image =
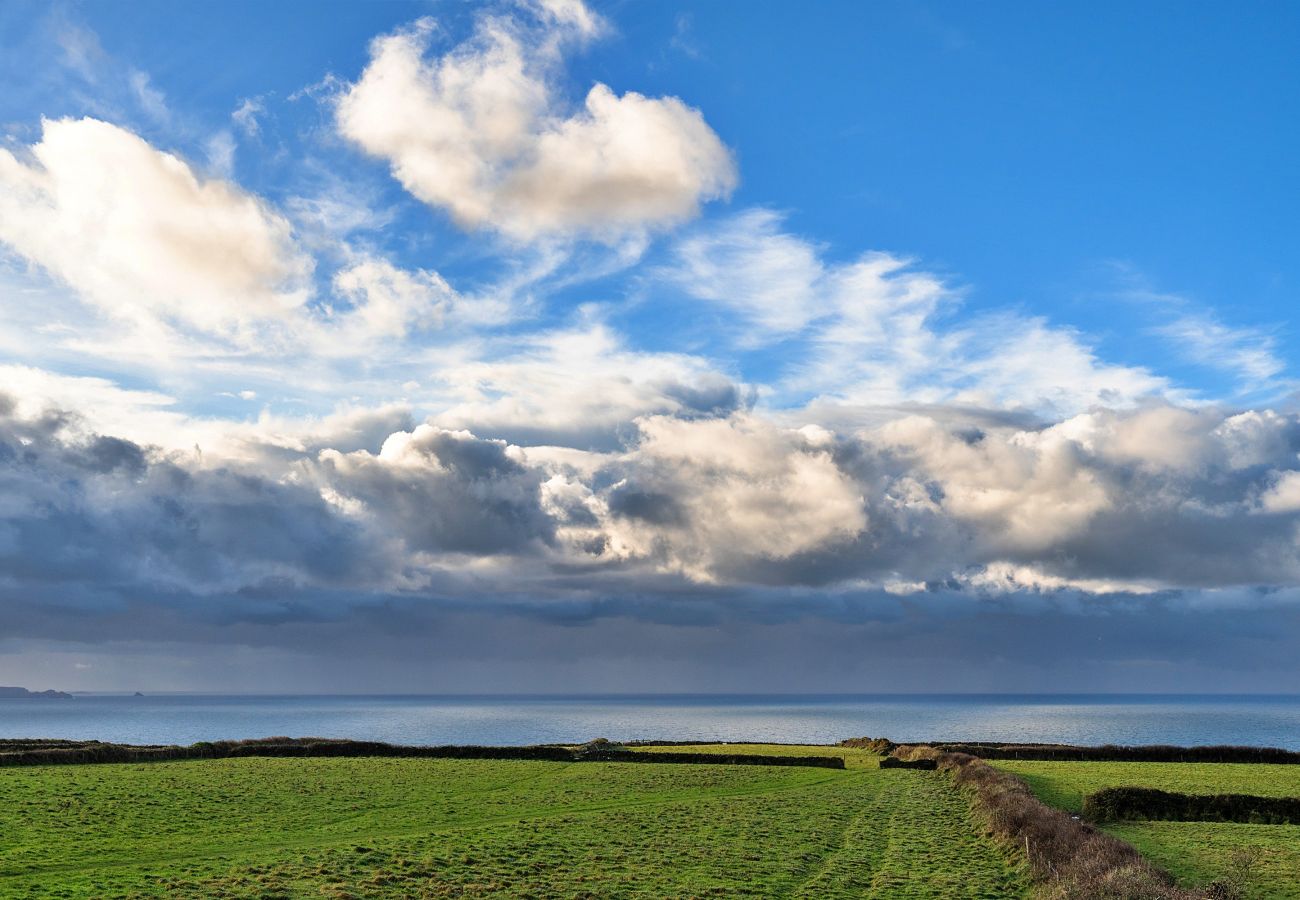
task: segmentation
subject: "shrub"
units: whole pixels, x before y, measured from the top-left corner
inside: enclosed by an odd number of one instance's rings
[[[839,746],[857,749],[863,749],[883,755],[891,753],[896,745],[891,741],[885,738],[860,737],[843,740],[839,742]]]
[[[1162,762],[1257,763],[1282,764],[1300,764],[1300,752],[1278,748],[1222,745],[1185,747],[1168,745],[1121,745],[1079,746],[1056,744],[1012,744],[992,742],[938,742],[930,745],[944,751],[969,754],[987,759],[1007,759],[1053,761]]]
[[[879,767],[883,769],[890,768],[897,768],[927,770],[937,770],[937,760],[932,758],[901,759],[895,756],[887,756],[880,761]]]
[[[1039,801],[1022,779],[994,769],[978,757],[962,753],[944,752],[937,755],[938,769],[951,773],[955,783],[970,793],[975,809],[998,839],[1025,854],[1032,877],[1039,883],[1041,896],[1056,900],[1194,900],[1204,895],[1179,889],[1170,876],[1147,861],[1132,846]]]
[[[1084,814],[1090,818],[1099,821],[1130,820],[1201,821],[1233,822],[1264,824],[1300,824],[1300,798],[1283,798],[1233,794],[1211,795],[1192,795],[1138,787],[1116,787],[1102,790],[1089,795],[1084,799]]]

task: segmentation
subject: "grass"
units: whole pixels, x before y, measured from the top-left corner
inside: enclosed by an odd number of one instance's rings
[[[944,780],[922,772],[879,770],[868,753],[833,749],[850,760],[848,770],[782,767],[351,758],[237,759],[135,764],[29,767],[0,770],[0,897],[222,896],[229,897],[612,897],[711,896],[921,898],[1001,898],[1023,896],[1024,885],[1014,865],[972,825],[966,801]],[[829,748],[780,748],[796,755],[831,752]]]
[[[1231,870],[1245,851],[1254,856],[1244,877],[1246,896],[1254,898],[1300,898],[1300,826],[1223,823],[1130,822],[1107,825],[1105,830],[1134,845],[1145,856],[1177,877],[1185,885],[1205,884]],[[1192,794],[1240,793],[1267,796],[1300,796],[1300,766],[1221,763],[1058,762],[998,760],[990,764],[1023,777],[1040,800],[1060,808],[1078,812],[1085,795],[1106,787],[1138,786]]]
[[[1207,883],[1230,871],[1234,865],[1234,855],[1252,849],[1256,855],[1244,875],[1245,897],[1261,900],[1279,900],[1300,898],[1300,825],[1257,825],[1233,823],[1134,822],[1108,826],[1106,830],[1129,842],[1150,859],[1188,884]]]
[[[996,768],[1016,774],[1025,779],[1040,799],[1051,805],[1077,812],[1082,809],[1084,796],[1104,788],[1125,786],[1146,787],[1188,794],[1217,794],[1232,793],[1282,797],[1300,797],[1300,766],[1239,763],[1174,763],[998,760],[990,763]]]

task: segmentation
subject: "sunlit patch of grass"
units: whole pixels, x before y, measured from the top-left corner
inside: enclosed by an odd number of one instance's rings
[[[1248,898],[1300,898],[1300,826],[1197,822],[1134,822],[1105,824],[1105,830],[1134,845],[1144,855],[1189,886],[1206,884],[1236,870]],[[1078,812],[1086,795],[1107,787],[1145,787],[1190,794],[1240,793],[1262,796],[1300,796],[1300,766],[1232,763],[1163,763],[997,760],[989,764],[1023,777],[1040,800],[1060,808]]]
[[[783,767],[348,758],[251,759],[0,769],[0,896],[446,897],[789,896],[816,897],[1015,897],[1023,891],[1013,865],[973,827],[965,801],[944,780],[925,773],[883,771],[867,765],[843,770]]]

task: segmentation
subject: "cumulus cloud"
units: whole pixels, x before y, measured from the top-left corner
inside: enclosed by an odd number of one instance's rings
[[[155,149],[137,135],[109,123],[87,118],[44,121],[42,141],[30,147],[25,159],[0,148],[0,242],[60,278],[112,316],[136,322],[160,320],[224,335],[237,335],[266,320],[283,320],[306,300],[311,261],[295,247],[289,223],[257,199],[225,181],[203,179],[181,158]]]
[[[641,416],[621,446],[602,449],[520,445],[434,424],[413,424],[409,409],[349,410],[315,421],[267,418],[225,429],[226,441],[200,453],[152,446],[92,427],[87,417],[7,394],[0,401],[0,616],[6,635],[92,642],[120,638],[323,648],[367,646],[406,659],[398,634],[423,644],[458,616],[469,616],[481,630],[460,647],[488,653],[485,633],[510,643],[562,624],[610,635],[629,628],[627,653],[637,653],[647,629],[742,632],[760,641],[824,627],[919,651],[939,641],[953,658],[970,659],[972,629],[995,640],[994,621],[1065,647],[1080,628],[1112,636],[1116,666],[1161,634],[1170,653],[1169,629],[1189,629],[1188,616],[1243,625],[1263,608],[1290,615],[1300,580],[1300,503],[1295,503],[1300,421],[1290,415],[1149,406],[1127,411],[1095,410],[1047,426],[970,428],[916,414],[852,433],[777,424],[754,410]],[[105,402],[124,402],[99,384]]]
[[[377,528],[397,538],[412,554],[466,554],[481,556],[525,551],[549,540],[553,525],[540,504],[541,473],[528,465],[525,452],[502,441],[482,440],[465,431],[450,431],[423,424],[412,431],[395,433],[386,439],[378,455],[361,450],[346,454],[327,449],[319,455],[328,497],[347,513],[368,518]]]
[[[1300,471],[1287,471],[1279,474],[1274,482],[1266,491],[1261,498],[1261,505],[1264,510],[1271,513],[1281,513],[1286,514],[1300,512]]]
[[[115,595],[112,603],[126,603],[135,592],[179,591],[184,596],[243,589],[270,580],[302,585],[373,581],[378,550],[354,524],[337,515],[316,489],[227,467],[205,467],[188,458],[80,428],[76,418],[52,410],[36,417],[19,416],[7,395],[0,409],[0,488],[5,498],[0,516],[0,564],[8,583],[34,588],[57,585]]]
[[[650,557],[699,581],[746,579],[756,560],[788,561],[805,554],[848,549],[869,524],[861,488],[835,461],[827,443],[831,436],[816,429],[797,431],[779,429],[748,417],[689,421],[659,416],[641,420],[636,448],[612,466],[610,476],[623,475],[605,492],[607,553],[626,558]]]
[[[430,19],[374,41],[366,70],[337,99],[338,130],[369,154],[389,161],[393,175],[410,193],[428,204],[444,209],[464,228],[491,228],[517,240],[531,240],[552,235],[580,235],[604,239],[674,225],[695,216],[700,202],[728,195],[737,178],[729,152],[699,112],[675,97],[651,98],[631,91],[620,96],[603,83],[592,86],[580,110],[568,110],[554,87],[562,49],[577,39],[591,37],[600,30],[600,20],[579,1],[537,3],[541,21],[527,24],[518,16],[484,16],[471,39],[441,56],[425,58],[436,27]]]

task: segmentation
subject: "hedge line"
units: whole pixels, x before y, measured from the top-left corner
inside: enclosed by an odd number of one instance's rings
[[[880,760],[879,767],[883,769],[888,768],[900,768],[926,770],[937,770],[937,760],[930,758],[903,759],[893,756],[888,756]]]
[[[592,752],[579,752],[576,756],[577,761],[657,762],[664,763],[708,763],[738,765],[800,766],[845,769],[844,759],[837,756],[792,756],[740,754],[672,752],[639,752],[607,750]]]
[[[463,745],[411,746],[375,742],[329,739],[279,737],[244,741],[201,742],[188,746],[147,746],[112,744],[98,742],[10,741],[0,744],[0,766],[96,763],[119,763],[250,757],[388,757],[471,759],[531,760],[570,762],[599,761],[799,766],[845,768],[842,758],[818,756],[771,756],[674,752],[640,753],[617,749],[572,748],[556,745],[505,747]]]
[[[930,746],[899,746],[896,751],[905,759],[933,759],[941,771],[952,773],[953,782],[969,793],[976,813],[986,822],[990,832],[1009,849],[1024,854],[1037,889],[1034,896],[1043,900],[1201,900],[1208,894],[1180,889],[1169,875],[1149,862],[1132,846],[1039,801],[1022,779],[991,767],[980,758],[964,753],[942,752]]]
[[[1008,759],[1058,761],[1171,762],[1300,764],[1300,752],[1271,747],[1233,746],[1223,745],[1186,747],[1169,745],[1121,745],[1079,746],[1056,744],[977,742],[939,742],[928,745],[945,751],[965,753],[987,759]]]
[[[1138,787],[1117,787],[1102,790],[1089,795],[1084,799],[1084,815],[1096,821],[1139,820],[1234,822],[1261,824],[1300,824],[1300,798],[1283,798],[1233,794],[1211,795],[1192,795]]]

